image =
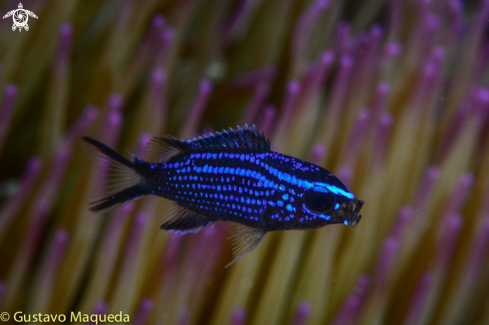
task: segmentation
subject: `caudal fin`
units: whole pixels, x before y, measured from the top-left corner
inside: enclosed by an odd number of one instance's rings
[[[101,192],[96,195],[96,199],[90,203],[89,210],[93,212],[102,213],[123,205],[131,201],[138,199],[144,195],[140,185],[142,176],[138,174],[135,167],[135,163],[124,157],[106,145],[88,136],[82,136],[83,145],[88,148],[99,161],[102,173],[101,178],[103,183],[107,182],[106,190]]]

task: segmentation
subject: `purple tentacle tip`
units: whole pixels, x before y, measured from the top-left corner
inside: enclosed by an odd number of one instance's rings
[[[380,82],[377,89],[378,90],[378,94],[381,95],[386,96],[389,92],[391,88],[391,87],[389,83],[384,81],[385,82]]]
[[[365,295],[369,289],[371,285],[371,280],[369,276],[365,274],[362,274],[358,277],[354,291],[358,294],[361,295]]]
[[[425,273],[420,276],[416,290],[412,299],[410,305],[406,318],[406,322],[403,324],[420,324],[423,311],[426,301],[429,296],[429,291],[432,285],[433,281],[433,277],[431,273]]]
[[[69,22],[65,22],[60,25],[59,30],[59,36],[57,52],[57,63],[61,61],[65,60],[69,57],[71,49],[73,36],[73,25]]]
[[[414,212],[411,206],[404,206],[399,209],[397,217],[393,226],[391,230],[390,237],[395,238],[399,238],[403,235],[405,230],[408,225],[414,214]]]
[[[235,307],[232,314],[231,319],[230,325],[245,325],[246,323],[246,318],[247,314],[246,309],[242,306],[238,306],[236,307]]]
[[[99,114],[99,110],[97,107],[93,106],[89,106],[85,108],[84,113],[84,117],[86,118],[88,123],[89,123],[93,122],[97,118]]]
[[[341,69],[348,69],[352,67],[354,62],[352,57],[349,55],[343,55],[341,58],[340,63]]]
[[[164,29],[162,36],[162,38],[165,42],[167,44],[172,41],[175,37],[176,33],[174,29],[170,27],[168,27]]]
[[[375,278],[377,287],[380,292],[385,293],[388,288],[387,286],[391,278],[394,264],[396,260],[396,254],[399,247],[399,243],[397,238],[388,237],[384,240],[375,269]]]
[[[122,114],[116,111],[112,112],[111,112],[108,117],[108,121],[109,125],[113,126],[120,125],[122,122],[123,118]]]
[[[435,166],[430,166],[427,171],[427,176],[429,180],[436,180],[440,177],[441,173],[441,169],[439,167]]]
[[[51,247],[48,258],[45,260],[48,264],[45,266],[47,267],[45,276],[49,277],[54,276],[57,271],[63,256],[66,247],[69,239],[69,234],[67,230],[63,229],[60,229],[55,232],[54,241]]]
[[[42,161],[40,157],[38,156],[33,156],[29,158],[27,164],[27,170],[26,174],[37,173],[35,172],[39,171],[42,166]]]
[[[300,89],[300,83],[296,80],[291,80],[293,81],[289,81],[287,85],[287,93],[290,94],[295,94],[295,95],[299,93]]]
[[[463,223],[463,219],[460,216],[456,215],[451,217],[450,217],[448,221],[448,227],[453,230],[457,230],[462,227]]]
[[[155,29],[159,30],[164,26],[165,26],[166,21],[164,16],[160,14],[155,14],[152,19],[152,25]]]
[[[261,125],[261,129],[265,134],[269,134],[273,133],[271,132],[275,124],[275,118],[277,114],[277,110],[275,106],[270,104],[271,105],[266,105],[264,109],[263,110],[263,120]]]
[[[152,75],[152,81],[157,85],[161,85],[164,81],[166,78],[166,76],[163,70],[159,68],[155,69],[154,68]]]
[[[328,66],[332,64],[335,58],[335,56],[333,52],[331,51],[325,51],[321,56],[321,62],[322,66]]]
[[[392,114],[388,112],[381,115],[380,122],[381,127],[386,128],[388,128],[392,126],[394,122],[394,118]]]
[[[435,63],[439,63],[437,65],[439,68],[439,65],[444,59],[446,55],[446,50],[442,46],[438,46],[433,50],[433,54],[432,55],[435,62]]]
[[[134,153],[137,157],[143,157],[145,152],[145,149],[150,140],[151,140],[152,136],[151,134],[144,132],[139,135],[136,147]]]
[[[440,23],[440,19],[437,15],[431,14],[426,18],[425,26],[426,24],[425,28],[429,29],[431,32],[431,30],[435,30],[439,25]]]
[[[323,161],[324,162],[327,151],[327,147],[324,143],[318,142],[313,145],[311,155],[311,162],[314,164],[322,165]]]
[[[110,112],[121,111],[124,105],[124,99],[122,95],[118,94],[114,94],[109,97],[108,104],[109,110]]]
[[[109,306],[108,305],[105,301],[100,301],[96,302],[93,309],[93,313],[96,314],[103,314],[107,312]]]
[[[96,302],[93,308],[92,313],[98,315],[102,315],[107,313],[109,307],[107,303],[106,302],[101,300],[101,301]],[[89,324],[95,324],[94,322],[90,322]]]
[[[438,242],[435,255],[436,261],[435,263],[440,270],[446,270],[448,264],[453,257],[453,250],[457,242],[458,235],[463,224],[463,220],[461,216],[457,214],[452,214],[448,216],[448,217],[444,226],[444,230],[439,241]]]
[[[371,285],[370,277],[362,273],[357,279],[353,292],[349,294],[336,314],[330,324],[333,325],[346,325],[355,324],[355,320],[360,313],[366,296]]]
[[[312,309],[312,307],[310,303],[306,301],[302,301],[300,302],[299,302],[296,308],[295,314],[291,323],[291,325],[306,325]]]
[[[384,51],[386,57],[395,57],[401,54],[403,50],[403,49],[402,45],[398,42],[390,42],[392,43],[388,43],[385,49],[385,53]]]
[[[144,298],[141,302],[135,316],[134,317],[133,324],[136,325],[142,325],[146,324],[152,310],[154,306],[154,304],[153,300],[149,298]]]
[[[18,91],[16,84],[10,83],[5,86],[5,90],[4,93],[7,98],[12,98],[16,96]]]
[[[62,23],[60,27],[60,34],[64,37],[71,37],[73,33],[73,27],[71,23],[69,22],[64,22],[66,23]]]
[[[208,79],[204,79],[200,82],[199,87],[200,94],[201,93],[207,93],[211,92],[213,87],[212,82]]]
[[[69,238],[69,234],[67,230],[61,229],[56,232],[55,241],[57,245],[65,245],[67,242]]]

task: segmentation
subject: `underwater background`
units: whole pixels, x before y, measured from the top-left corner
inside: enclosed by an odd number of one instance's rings
[[[0,312],[59,314],[129,314],[132,324],[481,324],[489,324],[489,37],[489,1],[425,0],[320,1],[292,0],[109,0],[101,1],[25,0],[22,7],[38,15],[28,19],[29,30],[12,30],[12,16],[0,21]],[[146,160],[145,145],[152,136],[170,134],[184,139],[251,123],[270,137],[272,150],[313,162],[335,173],[364,203],[361,222],[354,228],[334,225],[311,231],[271,232],[253,252],[226,270],[224,266],[232,260],[229,231],[221,224],[183,237],[161,231],[153,216],[159,198],[148,197],[101,216],[88,211],[88,203],[98,185],[99,171],[80,145],[79,135],[89,134],[121,152],[127,150]],[[0,16],[18,8],[19,1],[0,1]]]

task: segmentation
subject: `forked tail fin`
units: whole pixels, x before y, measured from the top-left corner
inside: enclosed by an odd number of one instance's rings
[[[82,136],[83,145],[89,149],[100,162],[100,168],[102,172],[103,182],[107,182],[106,191],[102,191],[95,196],[95,200],[90,203],[89,210],[93,212],[102,213],[123,205],[144,196],[144,192],[141,185],[141,175],[137,173],[135,163],[124,157],[106,145],[88,136]]]

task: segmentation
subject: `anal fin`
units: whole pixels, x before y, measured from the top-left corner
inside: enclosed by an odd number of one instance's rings
[[[162,198],[161,202],[156,210],[156,215],[159,226],[160,224],[160,229],[173,233],[183,235],[189,233],[197,233],[210,223],[212,221],[205,217],[188,209],[174,201]]]
[[[239,223],[234,223],[234,228],[232,232],[232,236],[227,239],[232,240],[233,252],[235,258],[232,262],[224,267],[227,268],[236,262],[240,259],[245,255],[253,250],[261,241],[265,237],[266,231],[257,228],[253,228]]]

